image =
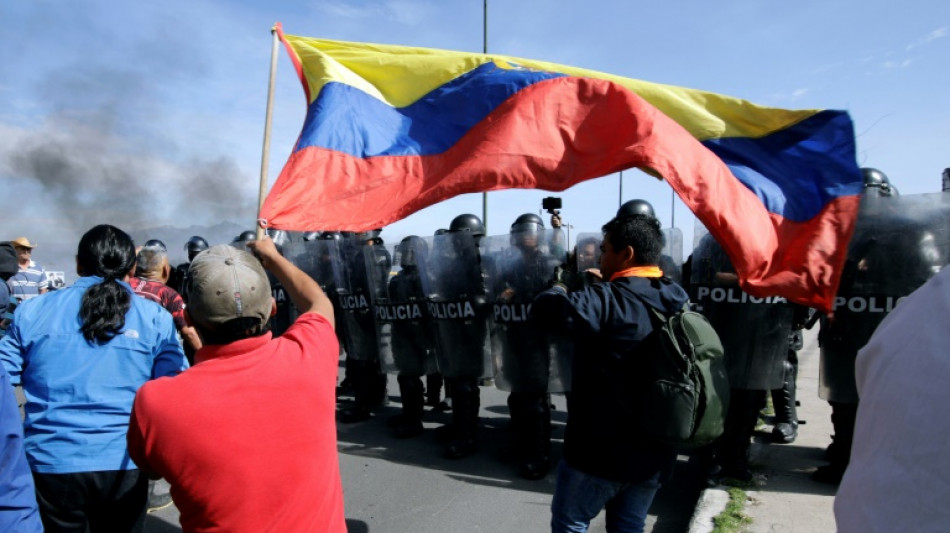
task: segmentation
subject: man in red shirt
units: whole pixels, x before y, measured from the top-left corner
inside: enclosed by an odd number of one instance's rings
[[[246,244],[261,259],[226,245],[215,246],[195,258],[189,270],[187,319],[195,326],[203,342],[192,368],[173,379],[156,380],[137,392],[128,434],[129,454],[143,472],[168,480],[184,532],[222,531],[237,532],[321,532],[342,533],[346,531],[335,427],[335,393],[339,348],[335,334],[332,304],[316,282],[280,255],[269,238]],[[269,331],[269,319],[275,310],[265,267],[281,282],[301,315],[282,336],[274,338]]]

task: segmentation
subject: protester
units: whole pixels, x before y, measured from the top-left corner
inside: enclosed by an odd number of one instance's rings
[[[175,325],[185,345],[186,353],[195,351],[201,346],[200,341],[193,327],[186,324],[184,316],[184,302],[180,294],[174,289],[166,284],[172,272],[165,247],[160,241],[150,241],[138,251],[135,277],[129,281],[134,293],[160,304],[172,315]]]
[[[9,377],[6,372],[0,370],[0,496],[0,531],[26,533],[42,533],[43,529],[37,506],[34,484],[24,451],[23,430],[20,413]]]
[[[135,276],[128,281],[137,295],[159,304],[171,314],[183,346],[184,351],[190,365],[194,363],[193,355],[201,345],[200,340],[194,328],[186,323],[184,315],[184,302],[178,291],[167,285],[172,271],[167,255],[167,249],[163,242],[153,238],[138,249]],[[162,485],[151,479],[149,483],[147,510],[153,512],[171,505],[172,498]]]
[[[866,346],[859,351],[855,366],[856,384],[861,401],[858,407],[851,458],[835,498],[834,509],[838,530],[843,533],[899,530],[921,532],[946,531],[950,520],[950,463],[946,460],[947,444],[950,440],[950,419],[946,415],[947,384],[950,379],[950,361],[945,350],[950,336],[941,317],[950,315],[950,269],[945,269],[901,302],[878,327]]]
[[[12,311],[16,306],[16,300],[11,297],[11,293],[8,285],[7,280],[18,272],[17,254],[12,243],[6,242],[0,242],[0,336],[4,335],[12,317]]]
[[[13,296],[20,302],[48,292],[50,282],[44,269],[32,259],[32,250],[37,246],[24,237],[20,237],[11,241],[15,248],[19,267],[19,271],[7,281]]]
[[[21,384],[26,399],[24,428],[26,456],[33,473],[40,513],[46,531],[141,531],[144,523],[147,481],[130,459],[124,442],[135,392],[148,379],[174,375],[187,368],[170,315],[159,307],[134,296],[127,282],[135,264],[135,248],[129,235],[112,225],[99,225],[89,230],[79,241],[76,270],[80,277],[71,287],[23,302],[15,312],[13,323],[0,344],[0,360],[15,384]]]
[[[569,294],[564,285],[558,284],[539,295],[532,308],[531,319],[554,330],[568,329],[574,334],[575,346],[571,393],[568,399],[568,418],[564,444],[564,458],[560,464],[552,505],[552,532],[586,531],[591,520],[605,507],[607,531],[642,531],[648,510],[661,483],[672,470],[676,455],[674,447],[648,439],[640,422],[642,396],[648,388],[646,378],[652,355],[661,353],[653,330],[649,306],[667,314],[680,310],[688,299],[684,290],[664,276],[657,265],[663,245],[663,237],[657,219],[642,215],[616,217],[605,225],[600,269],[606,281]]]
[[[225,245],[212,247],[192,260],[185,291],[189,297],[186,314],[204,341],[192,369],[173,379],[155,381],[142,388],[137,396],[128,434],[130,454],[145,472],[168,480],[184,532],[217,531],[239,532],[278,531],[346,532],[336,437],[335,394],[339,348],[334,331],[333,305],[314,280],[282,257],[269,237],[245,245],[259,256],[260,262],[247,252]],[[267,326],[276,307],[263,265],[279,279],[301,315],[280,337],[273,337]]]

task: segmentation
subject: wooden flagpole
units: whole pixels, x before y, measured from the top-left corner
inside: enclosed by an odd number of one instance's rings
[[[279,41],[276,26],[271,29],[273,39],[266,111],[260,175],[259,194],[256,230],[256,236],[258,240],[263,238],[265,226],[268,221],[261,219],[261,211],[267,190],[269,155],[273,104],[279,45]]]

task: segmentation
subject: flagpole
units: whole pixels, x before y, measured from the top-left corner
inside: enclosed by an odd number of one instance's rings
[[[487,22],[487,14],[488,0],[483,0],[483,53],[487,55],[487,33],[488,29]],[[482,219],[483,225],[487,234],[488,223],[487,204],[487,192],[483,192],[482,197],[483,202],[482,215],[483,213]]]
[[[671,228],[675,228],[675,191],[671,189]]]
[[[620,171],[619,174],[618,185],[619,183],[618,190],[618,209],[621,207],[622,203],[622,189],[623,191],[622,183],[623,171]]]
[[[267,188],[267,179],[269,160],[269,153],[273,103],[279,45],[279,41],[276,26],[271,29],[273,39],[267,100],[264,133],[261,164],[258,207],[258,219],[256,225],[257,240],[262,239],[264,234],[264,225],[267,222],[260,218],[266,192]]]

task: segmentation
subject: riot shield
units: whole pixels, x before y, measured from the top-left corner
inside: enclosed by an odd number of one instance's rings
[[[950,216],[950,193],[934,193],[891,197],[864,196],[833,307],[833,319],[822,318],[819,340],[821,352],[819,396],[829,401],[854,404],[858,401],[854,372],[855,359],[859,349],[865,345],[877,327],[898,302],[922,285],[948,262],[948,220]]]
[[[495,386],[501,390],[532,393],[563,392],[569,388],[570,348],[571,344],[568,339],[547,334],[528,321],[528,315],[535,297],[549,286],[555,268],[563,262],[548,252],[540,243],[548,242],[547,230],[526,234],[512,234],[485,238],[482,243],[484,250],[493,260],[492,281],[489,285],[489,297],[493,309],[492,350]]]
[[[381,323],[381,330],[389,332],[391,349],[384,351],[383,367],[388,371],[393,371],[403,376],[421,376],[431,374],[437,370],[435,339],[435,329],[429,311],[425,293],[423,279],[429,276],[427,260],[429,246],[422,238],[415,238],[402,243],[394,249],[395,271],[388,284],[388,294],[376,301],[377,320]]]
[[[274,315],[270,317],[270,329],[274,337],[282,335],[287,330],[297,317],[298,312],[289,297],[280,280],[272,272],[266,271],[276,308]]]
[[[341,314],[337,319],[341,324],[347,355],[357,361],[391,360],[390,349],[389,329],[377,320],[376,307],[379,301],[386,299],[388,275],[391,265],[391,257],[382,245],[367,245],[348,239],[341,242],[343,265],[336,282]]]
[[[586,232],[577,234],[576,241],[572,255],[575,269],[579,274],[589,269],[599,269],[601,252],[600,246],[603,238],[602,233]]]
[[[296,266],[317,282],[328,296],[336,293],[336,281],[343,276],[341,270],[343,266],[339,241],[333,240],[314,240],[293,242],[284,247],[284,255]]]
[[[659,266],[665,275],[677,283],[682,283],[683,247],[683,232],[678,228],[666,228],[662,230],[665,242],[660,259]],[[587,232],[578,234],[573,256],[578,273],[582,273],[586,270],[592,268],[600,269],[600,244],[603,237],[602,233]],[[585,277],[589,282],[589,277]]]
[[[473,236],[467,232],[448,232],[433,237],[428,263],[430,275],[421,278],[426,295],[429,310],[435,330],[437,358],[440,371],[447,378],[486,378],[491,376],[490,347],[490,331],[491,307],[487,299],[487,270]]]
[[[342,277],[342,261],[338,241],[332,240],[314,240],[310,241],[291,242],[283,248],[285,256],[296,266],[317,282],[333,303],[335,315],[340,314],[339,303],[337,298],[336,281]],[[297,320],[298,312],[294,307],[293,320]]]
[[[662,231],[664,235],[665,241],[664,247],[661,256],[659,266],[665,275],[677,283],[682,284],[683,246],[683,234],[681,229],[677,228],[664,228]]]
[[[693,252],[689,288],[691,298],[698,308],[710,321],[719,335],[723,345],[725,361],[731,387],[736,389],[765,390],[781,388],[784,376],[784,368],[794,316],[794,306],[781,297],[753,297],[740,289],[735,271],[727,255],[711,235],[706,234]]]

